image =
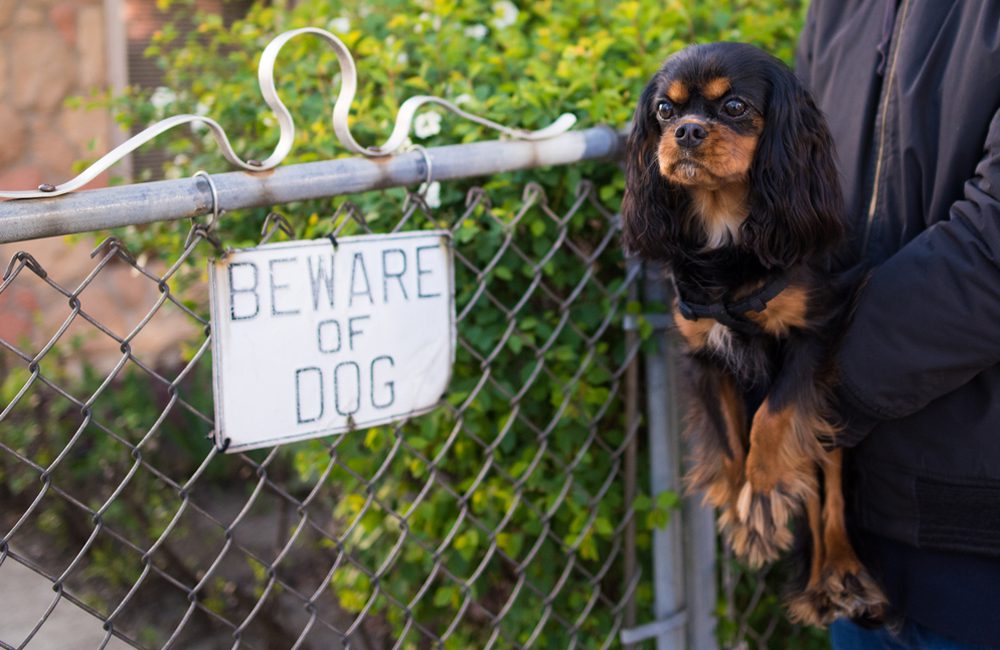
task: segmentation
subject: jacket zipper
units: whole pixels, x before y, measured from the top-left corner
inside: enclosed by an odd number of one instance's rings
[[[890,48],[892,53],[888,72],[882,90],[881,102],[879,107],[880,111],[879,135],[875,169],[871,197],[868,210],[862,245],[862,255],[866,255],[880,191],[882,166],[884,155],[888,108],[892,84],[894,80],[899,51],[899,42],[908,13],[910,0],[903,0],[899,20],[898,27],[895,31]]]

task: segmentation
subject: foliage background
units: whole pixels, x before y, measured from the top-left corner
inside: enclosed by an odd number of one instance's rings
[[[572,0],[523,3],[440,0],[366,2],[355,0],[299,0],[291,8],[279,0],[255,5],[244,20],[226,26],[217,15],[198,14],[187,0],[161,0],[161,4],[192,13],[197,29],[183,38],[175,27],[164,30],[148,53],[164,67],[170,91],[89,100],[113,107],[121,124],[133,128],[179,112],[206,114],[224,125],[241,157],[264,159],[277,140],[277,127],[260,98],[255,79],[259,53],[277,32],[314,25],[336,32],[352,51],[359,66],[360,88],[351,111],[351,128],[361,144],[378,144],[388,135],[400,103],[414,94],[435,94],[460,103],[468,110],[514,127],[541,128],[566,111],[577,115],[579,128],[602,124],[625,127],[642,87],[666,55],[694,42],[733,40],[755,43],[789,62],[805,11],[806,0],[625,1]],[[345,156],[328,121],[338,86],[336,57],[316,39],[299,38],[286,45],[277,62],[278,90],[293,114],[299,131],[287,164]],[[615,210],[624,184],[619,168],[612,164],[589,164],[512,173],[476,181],[489,192],[499,222],[513,218],[527,181],[539,183],[554,206],[568,206],[581,179],[593,180],[604,203]],[[584,493],[571,496],[563,524],[567,538],[596,560],[606,552],[623,506],[620,486],[615,486],[601,505],[598,525],[584,535]],[[162,141],[173,156],[164,173],[170,177],[229,170],[206,130],[167,135]],[[181,249],[187,230],[169,223],[120,232],[132,252],[171,261]],[[336,201],[316,201],[277,207],[303,239],[326,235]],[[434,108],[441,118],[439,131],[412,139],[425,147],[496,138],[495,134]],[[506,382],[518,383],[518,348],[542,342],[558,315],[541,307],[536,319],[512,339],[509,361],[495,370]],[[290,446],[286,458],[291,480],[312,481],[329,458],[329,450],[320,442]],[[391,226],[404,194],[398,190],[353,197],[374,229]],[[495,252],[498,234],[493,221],[472,217],[462,222],[455,238],[486,260]],[[375,429],[339,452],[358,459],[351,469],[362,477],[375,471],[389,436]],[[226,216],[221,225],[221,239],[230,247],[255,244],[266,210]],[[466,425],[489,441],[509,409],[498,394],[479,399]],[[609,379],[598,368],[611,367],[621,348],[601,348],[598,363],[581,387],[581,404],[600,404]],[[364,575],[341,575],[331,587],[345,609],[358,612],[371,589]],[[411,525],[433,539],[443,537],[455,505],[443,501],[417,513]],[[386,579],[393,593],[413,593],[430,558],[414,554]],[[328,478],[345,490],[332,515],[349,521],[357,514],[364,487],[343,472]],[[426,449],[435,449],[448,434],[447,415],[425,418],[412,434]],[[485,315],[465,325],[465,334],[486,350],[496,341],[503,326]],[[668,503],[654,504],[640,496],[640,544],[648,546],[650,528],[666,521]],[[462,215],[469,182],[443,185],[437,215]],[[509,486],[491,476],[481,490],[497,502],[482,504],[482,516],[488,519],[509,505]],[[386,490],[407,494],[420,480],[420,467],[396,468],[386,477]],[[747,617],[752,627],[766,628],[774,622],[778,599],[770,589]],[[799,631],[780,621],[774,635],[798,647],[824,647],[823,636]],[[561,259],[545,272],[556,286],[570,286],[580,272],[579,260]],[[569,454],[588,414],[586,406],[553,434]],[[533,217],[518,226],[534,237],[541,252],[557,233],[542,218]],[[527,271],[515,260],[503,260],[496,274],[511,281],[506,294],[514,299]],[[480,373],[477,360],[465,356],[458,359],[454,392],[460,400],[464,383]],[[504,542],[514,555],[533,530],[523,511]],[[203,259],[196,255],[175,281],[178,291],[202,281]],[[558,374],[571,372],[573,341],[565,339],[549,359]],[[448,458],[459,476],[478,469],[481,460],[471,448]],[[527,608],[511,616],[510,635],[524,640],[537,613]],[[144,390],[117,391],[123,401],[106,407],[119,414],[137,412]],[[376,539],[392,524],[387,518],[365,516],[357,534]],[[483,642],[475,625],[464,624],[454,636],[454,647],[475,647]],[[455,605],[458,590],[442,586],[426,598],[428,608]],[[94,569],[107,581],[128,583],[129,570],[109,562]],[[735,595],[738,610],[756,599],[754,582],[741,582]],[[374,608],[393,628],[401,625],[400,613],[381,600]],[[470,533],[462,542],[466,563],[486,541]],[[141,521],[125,512],[122,525],[154,529],[163,522]],[[641,613],[647,611],[652,596],[646,583],[637,592]],[[514,476],[519,461],[515,436],[506,462]],[[603,476],[596,468],[579,483],[590,491]],[[736,624],[724,619],[719,631],[724,640],[733,640]],[[586,223],[573,226],[573,236],[585,241],[599,233],[587,233]],[[80,466],[78,480],[82,486],[100,472]],[[607,612],[595,612],[593,630],[607,624]],[[6,472],[7,490],[17,492],[16,473]],[[541,496],[552,486],[537,482],[528,488]],[[612,286],[621,267],[602,270]],[[186,451],[194,462],[205,450],[197,446]],[[562,647],[564,639],[551,637],[543,647]],[[541,401],[538,418],[552,408]],[[544,389],[559,394],[556,380]],[[16,380],[8,380],[7,392],[17,389]]]

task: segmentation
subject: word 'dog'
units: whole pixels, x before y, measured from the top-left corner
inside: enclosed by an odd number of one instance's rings
[[[273,244],[234,252],[210,266],[217,438],[229,441],[229,450],[247,449],[378,425],[423,413],[434,407],[447,387],[455,348],[453,275],[448,232],[424,231],[343,238],[336,247],[328,240]]]

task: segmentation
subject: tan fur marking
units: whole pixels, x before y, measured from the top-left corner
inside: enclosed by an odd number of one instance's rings
[[[746,183],[738,182],[723,187],[717,190],[710,190],[693,186],[689,190],[695,210],[700,217],[707,237],[707,248],[717,248],[729,242],[738,243],[740,238],[740,227],[748,215],[747,199],[748,195],[748,187]]]
[[[807,497],[806,507],[809,529],[812,539],[812,549],[809,576],[806,589],[811,590],[818,587],[822,573],[822,567],[825,555],[825,550],[823,542],[822,519],[822,505],[818,493],[814,493]]]
[[[865,616],[877,619],[884,615],[888,603],[883,593],[859,560],[849,540],[844,519],[844,502],[842,484],[843,450],[838,448],[828,453],[821,464],[823,471],[825,498],[823,506],[823,527],[822,543],[824,550],[822,574],[823,584],[821,588],[835,605],[841,614],[848,617]]]
[[[838,448],[830,452],[828,459],[823,464],[825,485],[824,520],[824,543],[833,562],[840,563],[846,562],[852,564],[857,562],[847,536],[844,518],[844,503],[842,491],[842,450]]]
[[[679,80],[673,80],[669,86],[667,92],[667,96],[674,104],[683,104],[688,101],[690,95],[689,90],[683,82]]]
[[[720,98],[730,90],[731,86],[730,80],[725,77],[716,77],[707,82],[702,88],[702,95],[710,101],[714,101]]]
[[[806,288],[798,286],[790,286],[784,290],[777,296],[768,302],[766,309],[762,312],[747,312],[746,316],[761,326],[766,332],[779,337],[785,337],[792,328],[804,328],[807,323],[808,301],[808,292]]]
[[[834,435],[834,428],[817,413],[792,405],[775,411],[767,398],[754,416],[750,436],[750,452],[748,457],[747,478],[755,492],[764,492],[772,490],[780,484],[786,492],[803,496],[815,488],[815,477],[812,467],[824,454],[817,437]]]
[[[716,321],[709,319],[689,320],[683,317],[677,310],[675,304],[674,315],[674,321],[679,332],[691,350],[696,351],[704,348],[707,342],[708,333]]]
[[[746,179],[751,166],[758,141],[758,135],[740,134],[723,125],[717,125],[710,130],[708,139],[698,150],[699,159],[715,177],[727,182],[742,181]]]
[[[740,134],[721,124],[712,124],[699,120],[691,119],[677,124],[698,123],[708,131],[708,136],[702,144],[694,149],[686,149],[679,146],[674,135],[675,129],[667,129],[661,136],[657,153],[661,175],[677,185],[700,188],[704,190],[717,190],[734,183],[746,183],[758,141],[758,135]]]
[[[772,411],[769,401],[765,401],[754,417],[751,429],[751,448],[747,476],[749,482],[755,492],[769,492],[777,487],[784,477],[790,478],[788,470],[794,470],[806,459],[794,458],[792,451],[788,447],[791,440],[794,414],[791,408]]]

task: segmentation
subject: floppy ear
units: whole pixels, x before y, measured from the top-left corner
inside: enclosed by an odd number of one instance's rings
[[[843,200],[834,158],[833,142],[823,117],[810,96],[787,67],[776,61],[772,67],[771,94],[767,104],[764,129],[759,141],[750,172],[750,212],[742,227],[742,239],[766,267],[787,268],[804,259],[834,251],[844,235]]]
[[[660,173],[657,153],[661,132],[653,111],[653,106],[657,85],[655,77],[643,91],[634,115],[632,127],[626,144],[625,165],[626,183],[621,210],[623,241],[626,252],[648,259],[664,259],[671,256],[676,249],[680,233],[682,214],[687,200],[686,193],[670,185]]]

